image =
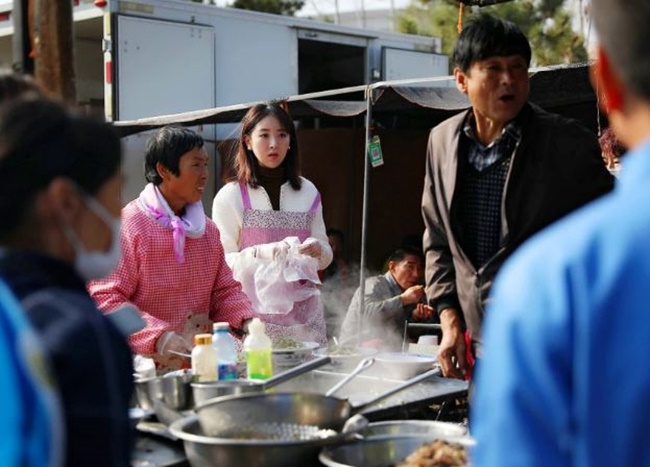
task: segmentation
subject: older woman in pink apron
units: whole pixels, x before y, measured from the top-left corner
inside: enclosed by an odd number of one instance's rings
[[[223,186],[214,199],[212,217],[219,229],[227,261],[249,295],[254,282],[251,276],[257,267],[296,251],[313,259],[318,270],[324,269],[332,261],[332,251],[327,238],[322,213],[320,194],[313,184],[299,174],[298,142],[291,117],[278,103],[272,103],[253,106],[243,119],[236,163],[237,179]],[[267,331],[272,338],[287,337],[326,344],[326,331],[322,305],[319,294],[315,293],[305,299],[297,299],[286,313],[270,313],[266,303],[251,299],[267,325]],[[306,287],[314,287],[314,282],[304,281]]]
[[[153,358],[160,372],[182,368],[189,365],[189,359],[177,355],[191,352],[195,335],[212,331],[213,322],[228,321],[234,333],[241,334],[250,319],[255,316],[251,302],[243,292],[227,264],[216,226],[206,216],[201,199],[208,179],[208,157],[202,136],[186,128],[170,126],[157,130],[149,139],[145,152],[145,170],[148,183],[137,199],[132,200],[122,211],[121,245],[122,257],[116,269],[103,279],[90,282],[87,287],[101,310],[110,311],[127,304],[135,304],[147,326],[130,337],[130,344],[136,354]]]

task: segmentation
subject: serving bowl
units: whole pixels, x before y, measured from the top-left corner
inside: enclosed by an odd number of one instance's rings
[[[431,355],[414,353],[400,352],[389,352],[378,354],[375,359],[379,366],[390,376],[397,379],[409,379],[432,368],[437,361],[437,357]]]
[[[400,437],[429,437],[433,438],[444,437],[460,437],[468,435],[466,427],[456,423],[428,420],[391,420],[371,423],[359,431],[359,435],[365,438]]]
[[[297,365],[303,362],[312,354],[314,350],[318,348],[319,344],[315,342],[301,342],[302,347],[296,348],[272,348],[272,359],[274,368],[283,367],[289,367]]]
[[[332,366],[339,370],[346,370],[354,368],[363,359],[377,354],[377,349],[367,347],[335,346],[334,348],[330,347],[323,347],[314,351],[314,355],[321,357],[322,356],[326,356],[330,357]],[[336,351],[341,348],[349,349],[344,352],[340,353]]]
[[[363,439],[353,443],[343,444],[331,447],[324,447],[319,456],[319,462],[328,467],[383,467],[397,465],[422,445],[430,443],[437,439],[444,440],[455,444],[459,444],[466,449],[472,448],[475,444],[474,440],[467,436],[463,437],[422,436],[418,437],[391,437]]]

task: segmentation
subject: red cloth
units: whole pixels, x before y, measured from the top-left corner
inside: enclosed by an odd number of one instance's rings
[[[467,370],[465,374],[465,380],[471,380],[474,366],[475,362],[472,350],[472,341],[469,332],[465,331],[464,335],[466,347],[466,354]]]

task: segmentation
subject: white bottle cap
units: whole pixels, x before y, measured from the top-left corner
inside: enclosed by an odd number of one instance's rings
[[[265,330],[265,326],[263,321],[259,318],[257,317],[252,319],[252,320],[249,324],[248,329],[250,334],[263,334]]]

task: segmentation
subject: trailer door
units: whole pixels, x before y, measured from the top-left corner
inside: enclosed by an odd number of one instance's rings
[[[389,47],[382,47],[382,80],[386,81],[406,79],[427,78],[449,75],[448,62],[448,58],[446,55],[436,54],[428,51],[408,50]]]
[[[116,108],[114,114],[115,120],[130,120],[216,107],[214,35],[213,27],[117,15],[113,57],[116,71],[114,86]],[[125,202],[135,198],[144,186],[143,154],[144,144],[152,132],[144,132],[124,139],[124,171],[127,177],[123,194]],[[214,126],[193,127],[210,143],[205,146],[214,157]],[[214,195],[214,175],[204,196],[204,204],[209,211]],[[216,167],[212,166],[210,174],[216,174]]]

